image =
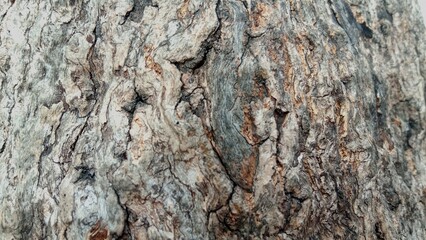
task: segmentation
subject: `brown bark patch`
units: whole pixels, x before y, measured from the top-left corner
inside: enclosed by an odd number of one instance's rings
[[[283,86],[285,91],[289,93],[290,96],[292,96],[293,102],[297,105],[301,104],[301,101],[295,97],[294,82],[294,69],[290,53],[288,48],[288,44],[289,40],[287,36],[284,36],[282,39],[281,45],[278,51],[282,52],[282,55],[284,63],[283,64],[277,63],[281,65],[282,65],[282,69],[284,74],[285,79],[283,82]]]
[[[249,106],[245,106],[243,110],[244,116],[244,121],[242,127],[242,133],[245,138],[250,145],[254,145],[258,143],[259,142],[259,138],[256,134],[256,128],[253,116],[251,114],[251,110]]]
[[[270,14],[270,10],[269,6],[263,3],[258,3],[255,10],[252,14],[251,17],[252,23],[254,28],[257,28],[265,26],[267,22],[267,18],[266,17]]]
[[[94,41],[94,39],[92,35],[87,35],[86,37],[86,41],[90,43],[93,43]]]
[[[92,227],[89,233],[89,235],[88,239],[91,240],[105,240],[110,239],[109,236],[109,230],[105,227],[103,225],[99,219],[98,222],[93,226]]]
[[[190,14],[189,9],[188,11],[189,7],[189,0],[184,0],[184,2],[181,7],[177,10],[177,15],[179,19],[183,19],[189,16]]]
[[[147,54],[145,57],[145,66],[150,69],[154,71],[157,74],[162,76],[163,70],[161,66],[161,65],[156,62],[155,61],[152,55],[152,51],[153,51],[152,47],[145,47],[144,49]]]
[[[252,188],[256,171],[256,166],[257,154],[253,153],[248,157],[248,158],[244,160],[242,165],[241,168],[241,176],[244,182],[245,188],[250,189]]]

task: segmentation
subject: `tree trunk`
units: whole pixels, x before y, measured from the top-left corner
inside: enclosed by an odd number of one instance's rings
[[[0,239],[426,239],[426,103],[425,30],[416,1],[384,0],[279,0],[168,0],[85,1],[80,0],[22,1],[0,0],[0,128]]]

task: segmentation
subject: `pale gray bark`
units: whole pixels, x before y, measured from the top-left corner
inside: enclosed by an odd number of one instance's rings
[[[426,187],[426,103],[425,30],[416,1],[382,0],[258,0],[127,0],[93,1],[74,0],[28,1],[0,0],[0,239],[426,239],[425,199]]]

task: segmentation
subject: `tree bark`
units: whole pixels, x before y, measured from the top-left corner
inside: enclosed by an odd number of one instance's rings
[[[426,189],[426,87],[425,30],[416,1],[382,0],[278,0],[169,0],[116,0],[104,1],[74,0],[28,1],[0,0],[0,228],[0,239],[426,239],[425,199]]]

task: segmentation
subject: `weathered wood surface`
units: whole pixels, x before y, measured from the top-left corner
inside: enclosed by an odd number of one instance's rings
[[[425,239],[426,150],[425,131],[426,90],[425,29],[415,1],[379,0],[323,0],[319,1],[267,0],[168,0],[83,1],[79,0],[24,1],[0,0],[0,239],[398,239]]]

